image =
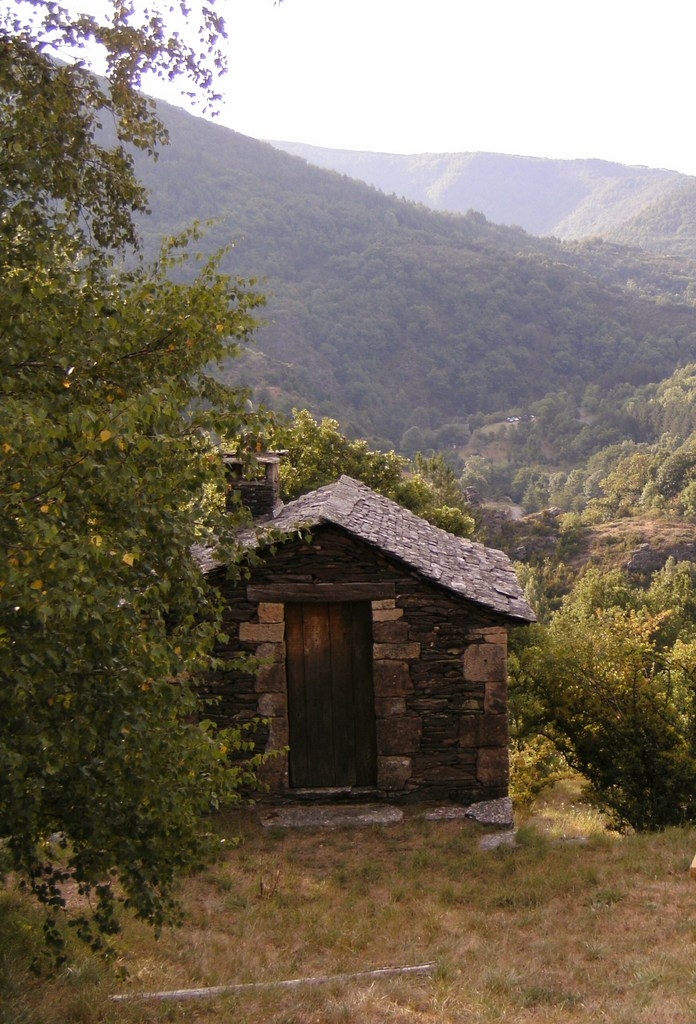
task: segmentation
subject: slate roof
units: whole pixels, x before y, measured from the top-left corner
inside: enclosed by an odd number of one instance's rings
[[[278,508],[272,518],[258,523],[286,533],[327,524],[341,528],[359,540],[400,561],[434,583],[467,600],[486,607],[512,619],[528,622],[534,621],[535,617],[525,598],[509,558],[501,551],[455,536],[432,525],[398,504],[348,476],[342,476],[337,482],[318,489]],[[203,571],[210,571],[216,564],[200,558]],[[247,532],[243,542],[251,547],[257,540]]]

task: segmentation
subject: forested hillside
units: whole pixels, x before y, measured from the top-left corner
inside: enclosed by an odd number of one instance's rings
[[[143,168],[143,176],[152,191],[152,216],[145,226],[146,241],[181,230],[193,219],[217,218],[202,243],[209,249],[234,242],[226,267],[234,273],[258,276],[268,297],[267,324],[259,330],[257,346],[241,366],[245,381],[255,386],[258,398],[283,411],[298,406],[336,417],[346,431],[385,447],[399,446],[410,428],[428,426],[442,446],[458,439],[473,413],[524,407],[553,390],[566,389],[579,397],[589,383],[604,388],[623,382],[638,385],[662,379],[696,354],[696,310],[684,302],[691,277],[666,272],[664,263],[613,245],[566,245],[493,224],[480,214],[449,215],[391,197],[365,185],[312,166],[275,148],[162,105],[172,142],[153,169]]]
[[[633,221],[647,215],[658,231],[670,231],[660,212],[665,206],[678,208],[683,200],[682,190],[693,187],[693,180],[675,171],[623,165],[596,159],[562,160],[479,152],[471,153],[400,155],[327,149],[303,144],[274,142],[278,148],[298,156],[314,165],[342,173],[371,184],[386,193],[421,202],[434,209],[463,214],[472,208],[496,223],[519,226],[536,235],[568,239],[599,235],[629,244],[640,244],[640,236],[632,230]]]
[[[687,178],[680,182],[679,186],[669,191],[608,233],[608,237],[621,244],[637,246],[650,252],[692,258],[696,257],[696,178]]]

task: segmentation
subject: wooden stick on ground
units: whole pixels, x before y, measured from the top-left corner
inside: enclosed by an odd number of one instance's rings
[[[268,988],[292,988],[304,985],[315,985],[335,982],[368,979],[376,979],[401,975],[432,975],[437,965],[432,962],[420,965],[378,969],[350,974],[320,976],[277,981],[234,984],[203,988],[174,990],[149,993],[128,993],[109,996],[112,1001],[139,1000],[159,1000],[174,999],[178,1000],[207,998],[225,994]]]

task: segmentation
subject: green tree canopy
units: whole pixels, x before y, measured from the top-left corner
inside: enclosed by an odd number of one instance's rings
[[[212,80],[193,50],[165,36],[161,14],[133,26],[130,5],[115,2],[106,28],[88,16],[72,19],[52,3],[33,2],[25,25],[7,11],[0,20],[0,515],[0,546],[6,557],[0,576],[0,835],[15,869],[48,909],[47,932],[56,939],[65,882],[74,882],[93,908],[74,921],[81,936],[97,946],[116,928],[119,901],[157,928],[174,914],[173,887],[178,873],[200,862],[208,844],[198,824],[201,813],[238,797],[239,786],[251,781],[252,762],[231,767],[227,751],[247,749],[242,733],[215,734],[205,722],[196,727],[195,677],[208,666],[219,629],[219,605],[191,555],[193,543],[218,545],[235,564],[234,525],[210,496],[223,490],[221,461],[210,437],[225,434],[245,439],[256,430],[243,390],[217,384],[210,367],[235,354],[252,329],[259,297],[246,283],[219,274],[215,258],[203,264],[191,284],[180,284],[178,240],[168,242],[156,266],[124,269],[135,238],[131,215],[145,204],[124,144],[153,147],[162,134],[136,89],[145,70],[176,75],[183,70],[208,89]],[[109,80],[104,92],[81,65],[58,66],[47,53],[59,40],[75,45],[96,40],[106,49]],[[121,140],[109,148],[99,132],[108,114]],[[203,37],[221,29],[207,4]]]
[[[377,491],[392,496],[400,482],[407,460],[392,451],[386,453],[370,450],[364,440],[351,440],[341,433],[338,422],[328,417],[319,421],[307,410],[293,410],[293,420],[277,435],[276,444],[287,451],[287,457],[281,461],[281,482],[282,494],[285,499],[292,499],[336,480],[343,473],[360,480]]]
[[[428,458],[418,455],[412,463],[393,452],[372,451],[364,440],[351,440],[341,433],[338,422],[327,417],[320,422],[307,410],[294,410],[292,422],[279,431],[274,443],[288,452],[281,464],[281,486],[284,499],[291,499],[334,481],[344,474],[359,480],[439,527],[460,536],[469,536],[475,531],[475,521],[454,473],[441,455]]]
[[[6,229],[43,230],[47,225],[64,224],[90,244],[116,247],[137,242],[131,214],[147,209],[147,195],[134,176],[132,148],[154,153],[157,146],[167,141],[167,133],[156,115],[154,103],[138,91],[145,77],[181,78],[207,107],[216,101],[215,81],[226,65],[220,45],[226,29],[213,0],[144,4],[108,0],[100,7],[101,15],[76,14],[49,0],[28,0],[0,14],[0,89],[3,99],[0,120],[0,205]],[[176,12],[185,18],[186,38],[167,24]],[[106,74],[106,82],[95,79],[92,68],[95,61]]]
[[[588,796],[607,812],[617,827],[652,830],[696,820],[693,780],[696,772],[696,650],[693,626],[694,587],[693,566],[670,564],[656,575],[648,591],[632,588],[623,575],[590,569],[552,617],[548,627],[538,626],[515,637],[511,654],[511,703],[520,750],[541,735],[551,740],[571,765],[585,776]]]

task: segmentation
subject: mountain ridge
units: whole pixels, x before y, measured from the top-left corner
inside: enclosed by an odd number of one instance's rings
[[[666,169],[626,165],[594,158],[569,160],[480,152],[405,155],[336,150],[304,144],[271,140],[271,145],[315,165],[362,180],[388,194],[396,194],[438,210],[461,214],[473,208],[495,223],[518,226],[537,236],[551,235],[564,240],[599,234],[610,237],[635,215],[692,179],[686,175]]]

